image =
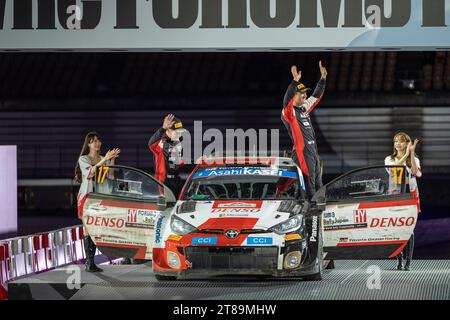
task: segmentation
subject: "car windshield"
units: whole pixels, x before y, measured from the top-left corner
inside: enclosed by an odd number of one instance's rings
[[[183,197],[184,200],[206,200],[229,199],[256,200],[293,200],[302,198],[304,194],[303,183],[302,177],[299,178],[297,171],[295,167],[278,168],[251,166],[229,166],[227,167],[200,167],[194,174],[189,184]]]

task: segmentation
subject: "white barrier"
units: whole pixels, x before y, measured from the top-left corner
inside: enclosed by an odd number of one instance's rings
[[[73,227],[65,228],[44,233],[4,240],[0,240],[0,300],[7,299],[7,282],[19,277],[38,272],[42,272],[67,264],[79,261],[85,258],[84,245],[84,238],[83,227],[79,225]],[[100,254],[98,250],[96,254]]]

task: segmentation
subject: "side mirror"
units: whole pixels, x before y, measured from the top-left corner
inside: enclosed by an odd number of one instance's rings
[[[159,209],[159,210],[163,210],[167,207],[167,203],[165,197],[161,196],[159,196],[157,200],[157,205]]]

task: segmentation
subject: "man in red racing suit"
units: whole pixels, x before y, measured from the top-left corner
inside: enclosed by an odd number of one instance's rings
[[[284,98],[284,107],[282,111],[282,120],[293,142],[293,159],[301,169],[305,180],[307,196],[310,200],[315,192],[322,187],[322,167],[317,148],[315,134],[310,117],[310,113],[318,104],[321,100],[325,89],[327,72],[320,60],[319,65],[321,77],[312,95],[308,99],[307,91],[311,89],[305,87],[304,83],[300,83],[301,75],[301,71],[297,71],[297,66],[291,66],[291,72],[293,76],[293,80],[286,91]]]
[[[183,127],[182,122],[172,114],[170,114],[165,117],[162,127],[156,131],[150,139],[148,145],[154,156],[155,168],[155,178],[164,184],[173,191],[177,198],[183,186],[177,170],[184,164],[181,158],[182,156],[182,145],[180,139],[182,133],[186,131]]]

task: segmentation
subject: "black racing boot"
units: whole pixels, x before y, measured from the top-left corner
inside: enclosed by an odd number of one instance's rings
[[[88,272],[101,272],[104,270],[96,266],[94,259],[96,250],[96,246],[90,236],[86,236],[85,238],[84,236],[84,245],[86,258],[85,269]]]
[[[405,271],[410,271],[410,269],[411,257],[409,256],[407,256],[406,261],[404,268]]]
[[[402,270],[403,268],[403,254],[401,253],[397,255],[397,262],[398,260],[397,268],[395,269],[399,270]]]

